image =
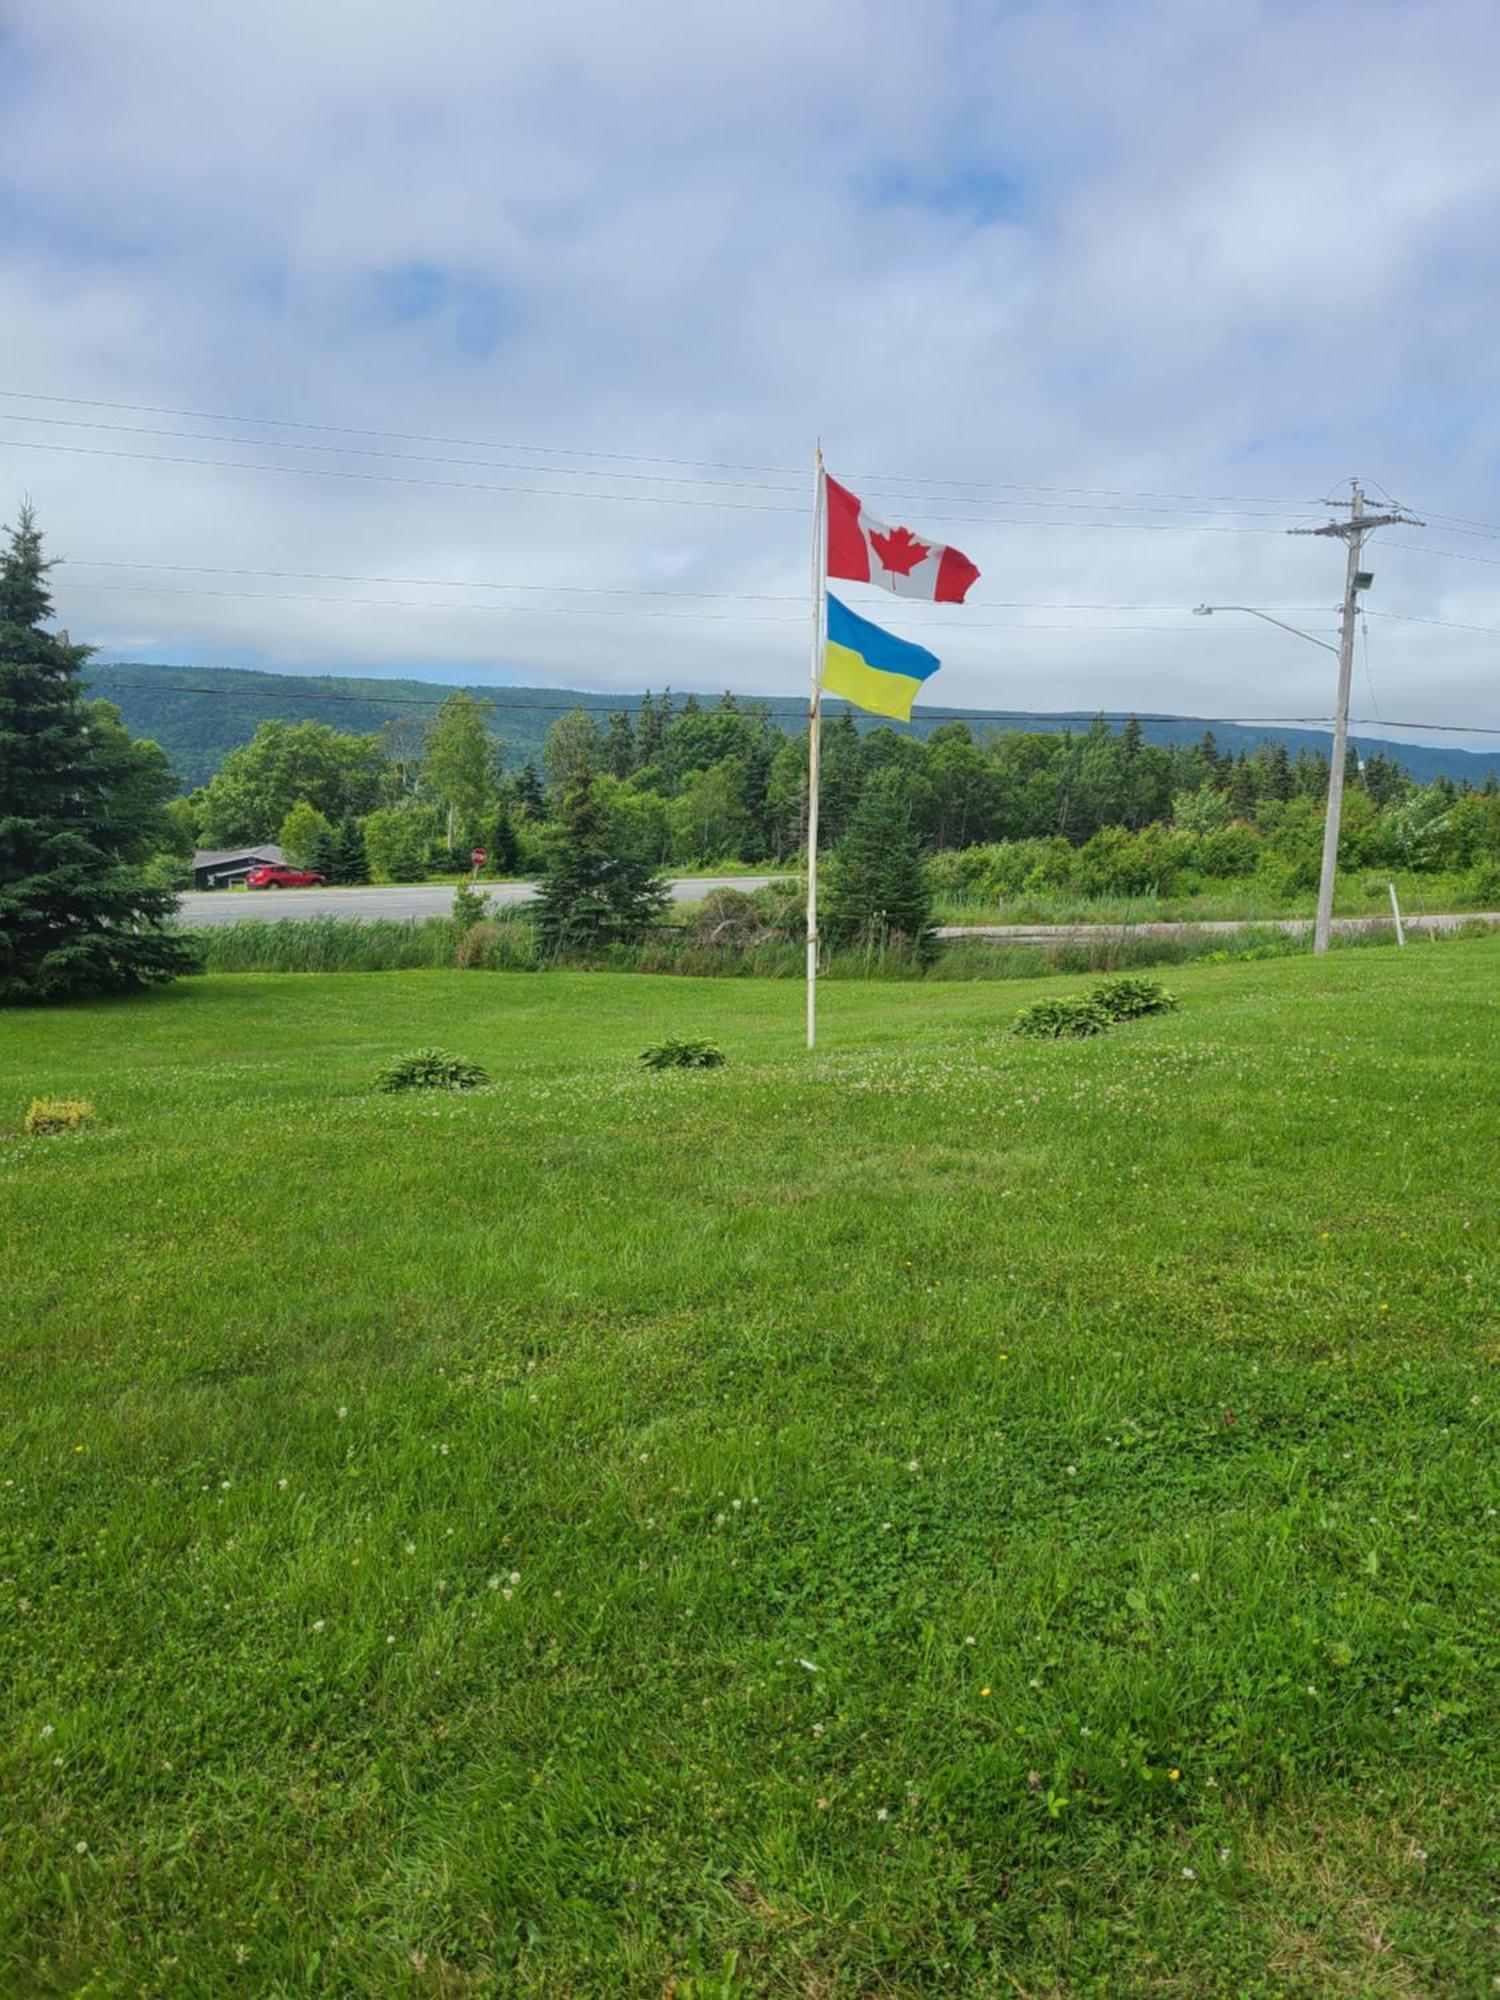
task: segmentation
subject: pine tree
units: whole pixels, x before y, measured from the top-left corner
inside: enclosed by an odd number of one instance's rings
[[[871,775],[830,867],[821,928],[831,946],[861,941],[882,947],[903,942],[920,958],[930,955],[932,894],[913,825],[909,785],[902,771],[888,767]]]
[[[641,699],[636,724],[637,769],[660,761],[663,748],[662,723],[649,688]]]
[[[155,743],[132,740],[110,703],[84,701],[77,676],[92,649],[71,645],[41,628],[53,615],[41,538],[29,505],[23,507],[0,563],[0,1001],[38,1000],[162,983],[194,968],[196,955],[189,941],[164,929],[176,908],[172,891],[146,887],[143,866],[171,836],[165,805],[176,789],[165,755]]]
[[[602,750],[603,769],[611,775],[621,780],[629,779],[636,767],[636,743],[634,727],[628,709],[611,714]]]
[[[540,822],[545,816],[545,793],[541,778],[534,761],[528,760],[510,783],[516,807],[529,818]]]
[[[582,768],[561,798],[558,827],[551,833],[545,870],[533,908],[537,936],[546,950],[554,952],[591,948],[613,941],[635,942],[663,913],[669,895],[651,863],[618,849],[591,770]]]
[[[363,832],[357,819],[348,816],[338,826],[333,835],[329,880],[341,884],[359,884],[368,882],[370,873]]]

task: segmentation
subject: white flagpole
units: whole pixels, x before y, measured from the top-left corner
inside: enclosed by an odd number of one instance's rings
[[[820,442],[815,452],[812,546],[812,634],[807,832],[808,852],[807,891],[807,954],[806,985],[808,1050],[815,1048],[816,1028],[816,988],[818,949],[817,894],[822,653],[826,602],[826,565],[823,546],[825,495],[823,458]]]

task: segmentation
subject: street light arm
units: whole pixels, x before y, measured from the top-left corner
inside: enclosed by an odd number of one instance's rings
[[[1240,605],[1205,605],[1195,606],[1195,615],[1208,616],[1220,611],[1235,611],[1254,616],[1323,649],[1338,655],[1339,647],[1292,626],[1255,607]]]

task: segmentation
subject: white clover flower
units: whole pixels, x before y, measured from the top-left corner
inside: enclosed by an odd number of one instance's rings
[[[348,1414],[348,1410],[347,1406],[339,1406],[336,1413],[339,1420],[346,1418]]]
[[[55,1726],[49,1723],[42,1726],[40,1730],[40,1736],[44,1739],[50,1738],[55,1732]]]
[[[512,1588],[518,1586],[521,1580],[520,1572],[512,1571],[509,1575],[508,1581]]]
[[[321,1618],[312,1622],[311,1630],[315,1632],[320,1632],[325,1629],[326,1624],[326,1620]]]
[[[86,1840],[80,1839],[76,1844],[76,1853],[83,1854],[88,1851],[88,1844]]]
[[[283,1477],[277,1481],[277,1489],[284,1492],[288,1487],[289,1482],[287,1478]]]
[[[879,1822],[884,1822],[889,1818],[888,1808],[882,1807],[877,1810],[876,1817]]]

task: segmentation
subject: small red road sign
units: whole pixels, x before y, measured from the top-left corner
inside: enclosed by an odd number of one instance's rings
[[[475,847],[471,853],[471,862],[473,867],[477,869],[483,867],[487,860],[487,851],[481,847]]]

